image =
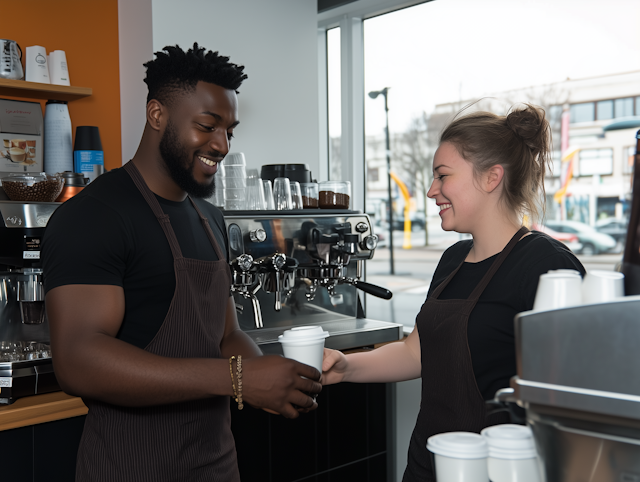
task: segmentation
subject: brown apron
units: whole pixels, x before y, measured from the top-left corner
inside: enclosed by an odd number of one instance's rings
[[[89,409],[78,454],[76,481],[134,482],[189,481],[239,481],[234,439],[230,427],[229,397],[220,396],[211,398],[175,404],[137,408],[117,406],[93,400],[84,400]],[[218,257],[218,261],[207,261],[184,258],[169,219],[133,163],[129,161],[124,168],[130,175],[158,219],[169,243],[173,255],[176,286],[171,304],[161,328],[145,350],[159,356],[175,358],[221,358],[220,344],[224,333],[225,313],[229,296],[230,274],[228,265],[206,219],[191,199],[209,239]]]
[[[511,239],[505,248],[497,257],[481,281],[466,300],[457,299],[443,300],[437,298],[458,272],[464,261],[437,287],[423,305],[416,319],[416,324],[420,338],[422,377],[421,407],[411,439],[408,455],[408,464],[402,482],[435,482],[435,474],[430,453],[426,450],[427,439],[434,434],[457,431],[479,432],[485,427],[502,423],[509,423],[509,416],[503,412],[488,416],[484,401],[476,382],[468,343],[467,330],[468,319],[482,293],[520,238],[529,231],[523,226]]]

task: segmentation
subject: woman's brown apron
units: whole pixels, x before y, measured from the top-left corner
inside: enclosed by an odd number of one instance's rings
[[[456,431],[479,432],[485,427],[502,423],[509,423],[509,416],[503,412],[488,416],[484,401],[476,382],[468,343],[467,326],[469,317],[484,290],[518,241],[529,231],[523,226],[511,239],[505,248],[497,257],[481,281],[466,300],[457,299],[441,300],[437,298],[463,265],[464,261],[437,287],[423,305],[416,321],[421,348],[422,384],[420,412],[411,438],[408,456],[408,464],[402,482],[435,482],[435,474],[430,454],[426,448],[427,439],[434,434]]]
[[[137,408],[117,406],[92,400],[84,400],[89,409],[78,454],[76,481],[132,482],[191,481],[239,481],[234,439],[230,427],[229,397],[220,396],[206,399],[168,405]],[[129,162],[124,166],[158,219],[169,243],[173,255],[176,286],[171,304],[161,328],[145,350],[156,355],[173,358],[221,358],[220,344],[224,333],[225,313],[229,296],[230,278],[229,267],[206,218],[191,199],[209,239],[218,257],[218,261],[207,261],[184,258],[168,216],[164,214],[158,201],[133,163]]]

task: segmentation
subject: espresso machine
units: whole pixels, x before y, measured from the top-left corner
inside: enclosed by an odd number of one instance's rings
[[[526,312],[518,314],[515,320],[517,364],[517,376],[511,380],[512,389],[504,389],[496,396],[517,402],[526,409],[528,423],[532,428],[539,456],[544,465],[546,482],[571,482],[594,481],[603,482],[640,481],[640,366],[637,353],[640,336],[640,295],[617,298],[615,301],[540,312]]]
[[[369,217],[365,214],[351,210],[306,209],[289,211],[228,211],[224,212],[229,242],[229,257],[232,274],[232,288],[238,313],[239,326],[254,340],[264,353],[282,354],[278,338],[285,330],[302,325],[320,326],[331,335],[324,341],[327,348],[342,349],[358,348],[401,339],[403,335],[403,325],[366,318],[360,291],[389,300],[393,294],[384,288],[362,281],[365,261],[373,257],[377,244],[377,237],[373,232]]]
[[[0,308],[0,404],[10,404],[20,397],[60,390],[53,371],[49,341],[49,328],[44,305],[44,292],[40,259],[40,246],[48,220],[60,203],[43,203],[0,200]]]

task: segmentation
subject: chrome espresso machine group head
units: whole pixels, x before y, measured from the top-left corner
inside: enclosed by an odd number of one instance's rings
[[[240,325],[267,353],[285,328],[300,325],[323,325],[326,331],[342,334],[328,338],[327,344],[336,348],[354,347],[398,339],[402,336],[401,325],[370,320],[365,317],[361,299],[357,293],[357,289],[388,300],[393,295],[386,289],[361,281],[364,271],[363,262],[372,258],[377,245],[377,236],[373,233],[370,219],[366,214],[343,210],[337,211],[305,210],[301,211],[238,211],[225,213],[229,242],[229,256],[232,274],[232,291],[235,295]]]

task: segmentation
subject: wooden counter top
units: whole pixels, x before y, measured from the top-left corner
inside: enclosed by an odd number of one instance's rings
[[[79,416],[86,415],[88,410],[80,398],[69,395],[61,391],[23,398],[18,400],[11,405],[0,406],[0,431]]]

